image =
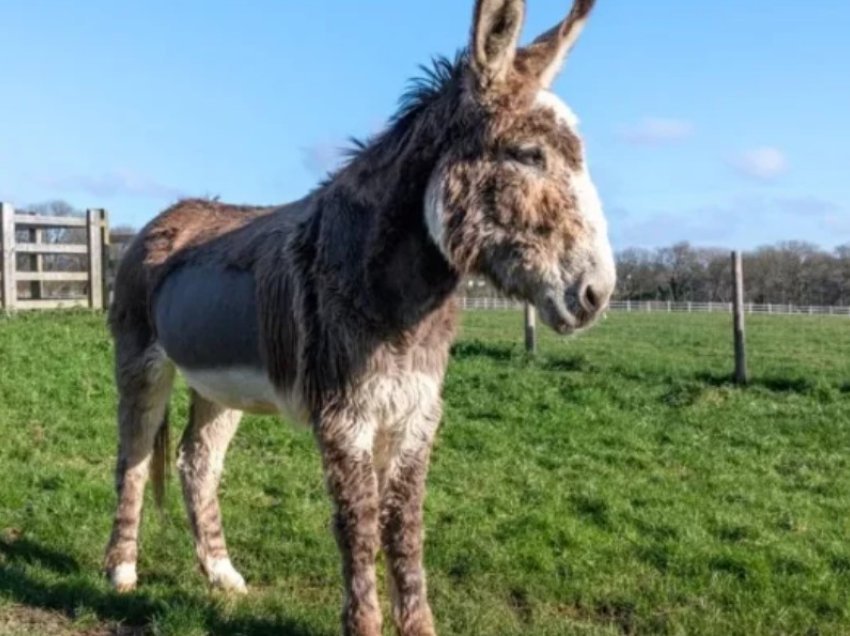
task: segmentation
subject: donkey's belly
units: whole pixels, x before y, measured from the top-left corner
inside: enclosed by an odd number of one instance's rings
[[[276,392],[265,371],[244,367],[234,367],[203,370],[178,368],[190,387],[207,399],[227,407],[254,413],[276,413],[290,408]]]
[[[249,272],[212,265],[187,265],[169,274],[156,293],[153,304],[157,337],[167,356],[178,368],[191,388],[207,399],[228,407],[252,412],[267,413],[291,410],[286,397],[279,395],[269,378],[260,353],[257,308],[253,275]]]
[[[259,348],[259,331],[254,279],[250,272],[210,265],[186,265],[169,274],[158,289],[153,300],[153,311],[158,339],[170,359],[182,369],[212,369],[238,367],[262,369],[263,365]]]

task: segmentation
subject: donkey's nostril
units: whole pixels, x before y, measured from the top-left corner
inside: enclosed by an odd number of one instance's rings
[[[600,308],[600,299],[593,287],[589,285],[584,288],[581,297],[581,303],[586,310],[590,312],[594,312]]]

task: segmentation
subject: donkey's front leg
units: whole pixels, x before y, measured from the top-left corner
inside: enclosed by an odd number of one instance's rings
[[[435,407],[434,412],[420,414],[409,430],[404,441],[382,477],[380,511],[380,521],[382,544],[387,558],[395,626],[401,636],[434,636],[435,632],[431,610],[427,600],[426,579],[423,564],[423,506],[425,494],[425,485],[433,437],[439,422],[439,407]]]
[[[382,621],[376,586],[375,560],[379,544],[378,519],[378,485],[372,459],[371,443],[375,429],[370,423],[353,421],[349,417],[324,418],[317,427],[328,488],[335,504],[333,527],[341,554],[345,593],[342,621],[344,634],[355,636],[380,636]]]

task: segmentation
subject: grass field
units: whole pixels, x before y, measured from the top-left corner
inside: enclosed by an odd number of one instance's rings
[[[441,634],[850,634],[850,321],[838,318],[762,317],[748,322],[753,386],[742,391],[729,385],[731,333],[728,315],[613,314],[594,331],[569,341],[544,333],[536,360],[523,356],[519,313],[467,313],[446,386],[446,413],[429,480],[426,557],[432,602]],[[311,434],[268,418],[246,418],[229,457],[222,490],[225,525],[234,562],[246,576],[252,593],[240,601],[209,593],[197,570],[176,482],[172,481],[166,515],[160,519],[149,506],[143,530],[140,591],[124,598],[113,595],[98,572],[113,513],[114,400],[110,346],[101,315],[66,313],[0,318],[0,634],[320,635],[336,633],[340,594],[337,551],[328,529],[329,510]],[[177,433],[186,417],[186,392],[177,390],[172,401]]]

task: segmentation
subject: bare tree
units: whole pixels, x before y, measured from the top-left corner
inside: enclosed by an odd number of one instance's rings
[[[744,254],[747,301],[759,303],[784,303],[802,305],[850,305],[850,244],[829,252],[805,242],[789,242],[759,248]],[[730,302],[732,294],[728,250],[717,248],[696,248],[686,243],[680,243],[656,250],[628,249],[618,254],[618,295],[619,299]]]

